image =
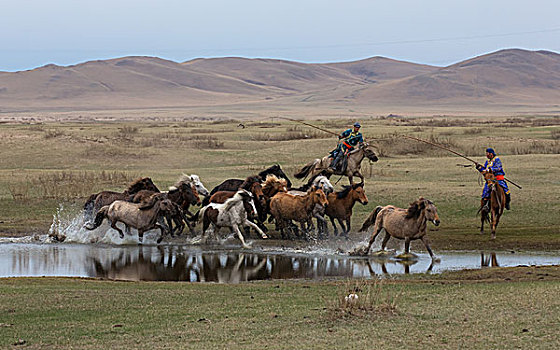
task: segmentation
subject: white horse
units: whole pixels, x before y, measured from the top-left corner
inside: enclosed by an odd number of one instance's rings
[[[190,175],[185,174],[183,173],[181,177],[179,179],[175,184],[174,186],[169,187],[170,192],[171,191],[175,190],[180,187],[182,183],[185,183],[194,186],[199,194],[205,197],[209,195],[209,192],[205,187],[200,180],[199,176],[194,174]]]
[[[330,193],[334,192],[334,187],[326,176],[322,175],[318,175],[306,184],[298,188],[290,189],[289,193],[296,195],[304,195],[309,189],[313,187],[322,189],[325,194],[327,195]]]
[[[211,203],[200,210],[199,217],[203,222],[203,226],[202,237],[204,237],[209,226],[212,224],[214,233],[222,227],[230,227],[238,236],[244,248],[251,248],[246,243],[238,226],[251,226],[264,238],[269,238],[258,226],[247,219],[249,212],[256,213],[256,210],[251,192],[241,189],[231,198],[221,204]]]

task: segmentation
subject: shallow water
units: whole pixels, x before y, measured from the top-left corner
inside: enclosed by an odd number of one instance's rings
[[[437,273],[448,270],[473,269],[489,266],[547,265],[560,264],[560,254],[547,252],[443,252],[438,255],[442,262],[432,265],[428,254],[418,254],[418,260],[402,262],[392,257],[381,258],[372,256],[365,258],[351,257],[345,254],[337,254],[334,250],[311,245],[303,248],[264,247],[241,251],[238,247],[228,246],[167,245],[153,246],[61,243],[52,244],[15,242],[11,243],[0,243],[0,277],[38,276],[98,277],[118,280],[177,281],[233,283],[253,280],[280,279],[370,278],[377,275],[412,273]]]

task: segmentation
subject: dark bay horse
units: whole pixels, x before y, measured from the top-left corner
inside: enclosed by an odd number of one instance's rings
[[[485,205],[484,201],[482,198],[479,211],[481,215],[481,222],[480,233],[484,234],[484,222],[487,221],[491,226],[491,239],[496,239],[496,231],[500,218],[504,211],[506,199],[504,190],[499,184],[493,173],[485,171],[484,170],[483,175],[490,191],[490,199],[488,205]]]
[[[344,175],[348,177],[351,186],[354,184],[353,179],[354,176],[358,176],[363,184],[364,178],[360,171],[362,162],[366,157],[373,162],[377,162],[378,158],[375,153],[373,147],[367,143],[364,143],[356,149],[350,152],[348,156],[346,170],[342,173],[336,173],[329,167],[331,163],[332,159],[330,156],[326,156],[321,159],[316,159],[306,165],[297,173],[294,176],[299,179],[303,179],[310,175],[312,179],[321,174],[329,177],[334,174],[339,175]]]
[[[86,221],[92,221],[99,209],[104,206],[110,204],[116,200],[122,200],[126,201],[131,196],[142,190],[147,190],[156,192],[160,192],[149,176],[144,178],[140,178],[134,181],[122,192],[104,191],[93,194],[88,198],[84,206],[84,217]]]
[[[239,179],[227,179],[220,184],[213,188],[209,195],[203,201],[202,205],[205,206],[210,202],[210,197],[215,193],[219,191],[231,191],[236,192],[241,186],[245,180]],[[288,189],[292,185],[290,180],[280,167],[280,165],[276,164],[260,172],[252,177],[256,177],[262,182],[266,181],[267,175],[274,175],[278,178],[282,178],[286,180]]]
[[[355,203],[359,202],[363,205],[368,205],[368,199],[365,193],[362,183],[349,186],[344,186],[342,191],[328,194],[328,204],[325,210],[325,214],[329,217],[334,229],[335,237],[338,233],[338,231],[334,220],[337,219],[342,229],[342,235],[347,236],[351,228],[351,222],[352,210]],[[328,231],[325,224],[325,236],[328,236]],[[344,221],[346,221],[346,228],[344,225]]]
[[[421,239],[433,260],[435,261],[439,260],[434,256],[426,236],[427,230],[427,222],[431,221],[434,225],[438,226],[440,222],[436,206],[429,200],[420,197],[417,201],[411,203],[409,209],[404,209],[389,205],[384,207],[378,206],[374,210],[362,225],[361,232],[367,230],[371,225],[375,226],[365,252],[360,252],[359,255],[367,255],[378,234],[384,229],[385,231],[385,236],[382,242],[382,250],[384,250],[388,241],[392,237],[405,240],[405,254],[409,254],[410,244],[411,240]]]

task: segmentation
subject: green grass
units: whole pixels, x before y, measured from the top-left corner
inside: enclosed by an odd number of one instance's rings
[[[151,177],[162,190],[173,184],[182,172],[198,174],[209,189],[228,178],[244,178],[278,162],[289,176],[313,158],[325,155],[336,145],[336,139],[318,138],[301,139],[300,131],[305,132],[308,128],[288,122],[265,122],[246,122],[246,129],[236,127],[238,122],[211,123],[207,122],[143,122],[57,123],[36,125],[0,124],[0,235],[18,235],[47,231],[58,204],[75,203],[76,213],[88,194],[103,190],[123,191],[126,182],[91,180],[85,184],[68,183],[72,188],[56,198],[45,196],[40,184],[57,174],[66,174],[78,179],[86,173],[93,179],[101,171]],[[505,213],[500,224],[497,242],[489,242],[489,235],[478,236],[479,219],[476,215],[481,189],[478,172],[460,165],[470,162],[427,145],[414,144],[414,154],[407,154],[412,144],[402,139],[392,141],[389,147],[380,140],[378,144],[385,156],[372,166],[365,161],[366,189],[370,204],[366,207],[357,204],[354,209],[353,226],[356,230],[375,206],[391,204],[404,207],[422,195],[436,203],[443,224],[429,235],[436,249],[471,249],[483,244],[493,244],[500,248],[559,249],[560,197],[560,158],[556,152],[556,142],[550,132],[557,129],[557,118],[525,117],[505,123],[505,119],[470,118],[445,118],[441,121],[422,118],[401,120],[364,118],[362,130],[367,137],[376,138],[397,134],[407,134],[444,141],[457,150],[468,154],[480,162],[484,162],[484,148],[494,146],[502,160],[508,177],[523,186],[522,191],[512,187],[512,211]],[[350,123],[344,120],[310,121],[338,132]],[[27,200],[14,200],[13,189],[27,189]],[[264,133],[268,139],[288,141],[262,141]],[[203,141],[210,137],[212,141],[205,147]],[[337,186],[348,183],[344,178]]]
[[[334,310],[333,303],[353,290],[354,282],[274,281],[233,285],[174,283],[143,283],[51,278],[0,279],[0,346],[8,348],[19,339],[25,340],[27,348],[147,348],[320,349],[347,348],[359,349],[454,348],[520,348],[545,349],[559,347],[560,281],[560,267],[533,268],[499,269],[446,273],[440,276],[427,276],[412,279],[360,282],[361,287],[379,288],[378,296],[383,300],[392,300],[394,311],[389,313],[376,309],[361,313],[353,313],[348,310]]]

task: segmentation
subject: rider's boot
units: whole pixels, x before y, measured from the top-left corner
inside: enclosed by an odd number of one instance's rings
[[[334,171],[336,171],[337,165],[340,160],[342,156],[342,152],[338,152],[337,154],[331,163],[329,167],[330,168]]]
[[[482,207],[482,210],[488,212],[490,212],[490,198],[483,198],[484,203]]]
[[[506,196],[505,210],[506,208],[506,210],[510,210],[510,207],[511,195],[512,194],[508,193],[504,195]]]

